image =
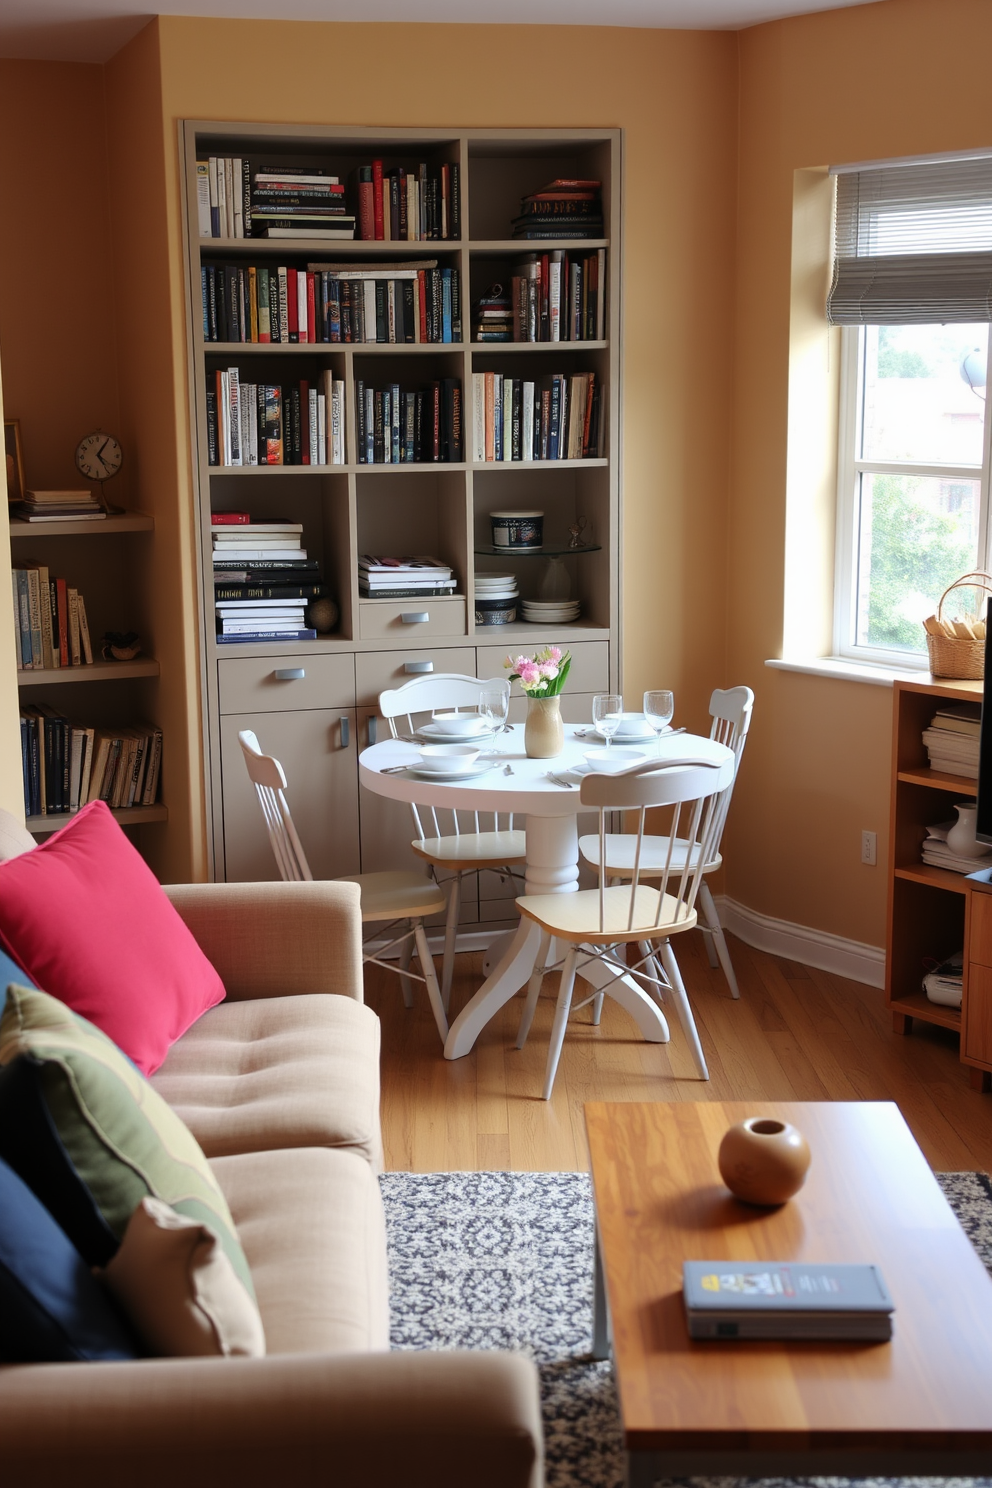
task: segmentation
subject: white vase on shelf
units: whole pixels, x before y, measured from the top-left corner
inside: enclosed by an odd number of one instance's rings
[[[977,805],[972,802],[955,803],[954,809],[958,818],[947,834],[947,847],[960,857],[979,859],[986,857],[992,850],[990,845],[977,840],[976,829]]]

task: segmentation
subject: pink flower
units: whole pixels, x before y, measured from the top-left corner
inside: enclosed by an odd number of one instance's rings
[[[554,661],[546,661],[541,664],[539,668],[541,675],[551,681],[558,676],[559,668],[555,665]]]
[[[518,663],[518,674],[521,681],[525,687],[533,686],[542,680],[541,669],[532,662],[525,660],[522,665]]]
[[[562,656],[562,649],[556,646],[550,646],[547,653],[550,660],[555,663],[560,663]]]

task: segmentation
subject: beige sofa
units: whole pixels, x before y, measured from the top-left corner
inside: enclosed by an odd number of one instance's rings
[[[377,1178],[382,1156],[378,1108],[379,1019],[363,1004],[358,888],[344,883],[195,885],[169,888],[170,897],[224,981],[227,996],[176,1044],[152,1082],[195,1132],[225,1191],[252,1270],[269,1348],[265,1359],[143,1361],[138,1364],[31,1365],[0,1368],[0,1476],[6,1488],[135,1488],[288,1488],[292,1485],[353,1485],[357,1488],[540,1488],[541,1436],[536,1374],[530,1362],[509,1354],[388,1352],[388,1300],[384,1219]]]

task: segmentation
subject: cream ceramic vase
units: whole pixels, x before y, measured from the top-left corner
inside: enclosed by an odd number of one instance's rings
[[[552,758],[562,753],[564,746],[564,730],[560,710],[560,697],[556,695],[550,697],[528,698],[524,737],[525,752],[528,758]]]
[[[976,837],[976,825],[977,807],[975,803],[965,802],[956,804],[954,808],[957,814],[957,820],[947,834],[947,847],[959,856],[970,858],[985,858],[989,851],[989,845],[978,841]]]
[[[803,1185],[812,1157],[804,1135],[790,1124],[768,1117],[752,1117],[728,1129],[721,1142],[718,1155],[720,1173],[727,1186],[736,1197],[748,1203],[765,1206],[780,1205],[793,1196]]]

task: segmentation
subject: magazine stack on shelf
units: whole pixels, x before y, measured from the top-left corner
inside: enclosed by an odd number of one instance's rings
[[[928,755],[931,768],[940,772],[977,780],[979,771],[979,739],[981,723],[981,703],[949,703],[938,709],[922,736]]]
[[[438,597],[455,594],[457,582],[450,566],[431,556],[400,557],[361,555],[359,559],[359,593],[364,598],[391,598]]]
[[[301,543],[302,523],[251,520],[247,513],[214,513],[212,538],[215,588],[215,608],[218,643],[251,643],[270,640],[313,640],[317,631],[305,624],[305,611],[310,600],[326,595],[315,559],[311,561]]]
[[[513,238],[538,239],[569,239],[598,238],[603,236],[604,222],[601,195],[601,180],[556,178],[537,192],[524,196],[521,203],[521,212],[512,222]]]

